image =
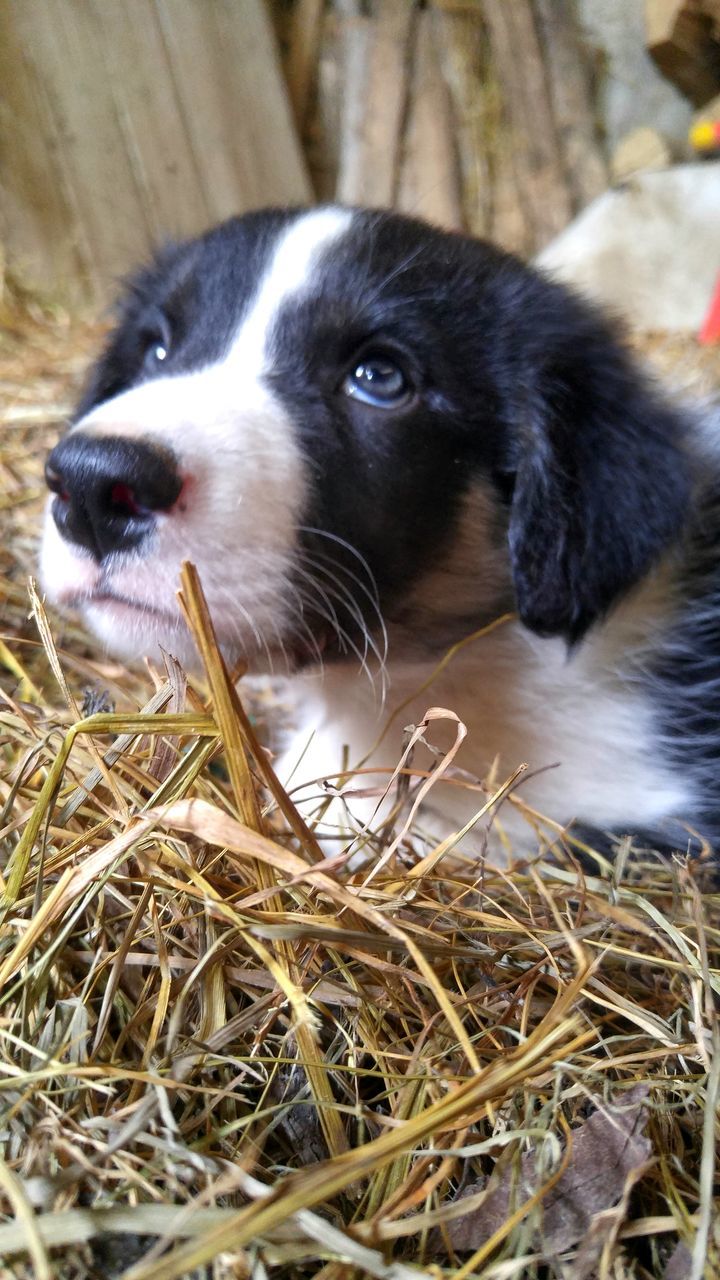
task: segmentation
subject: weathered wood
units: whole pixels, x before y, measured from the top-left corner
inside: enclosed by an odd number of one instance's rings
[[[67,183],[53,118],[43,79],[23,45],[20,33],[15,25],[5,24],[0,37],[0,237],[5,247],[8,266],[42,293],[52,291],[58,282],[63,289],[71,281],[78,282],[81,291],[92,278],[93,263],[89,245],[85,242]]]
[[[720,46],[718,42],[719,6],[712,0],[645,0],[645,14],[648,50],[663,74],[674,83],[698,107],[720,92]]]
[[[563,82],[566,65],[571,60],[573,34],[568,15],[540,13],[530,0],[433,0],[438,46],[452,98],[461,163],[464,218],[469,229],[527,257],[535,253],[566,225],[576,207],[595,194],[591,166],[583,176],[570,176],[584,137],[590,130],[590,106],[581,98],[578,84]],[[550,34],[550,19],[563,37],[564,45],[548,56],[544,38]],[[574,109],[579,102],[584,114],[582,121],[575,120]]]
[[[188,134],[202,166],[206,188],[213,203],[213,218],[221,218],[259,205],[308,202],[312,193],[280,66],[279,57],[263,0],[215,0],[155,0],[162,19],[178,91],[181,95]]]
[[[314,197],[402,209],[452,227],[466,227],[526,256],[534,254],[607,184],[607,165],[596,127],[587,54],[582,50],[570,0],[293,0],[83,0],[8,0],[0,9],[0,109],[16,126],[0,140],[0,228],[13,258],[35,263],[30,282],[90,281],[97,293],[164,236],[190,234],[215,220],[263,203],[306,203]],[[273,13],[285,53],[284,77],[269,17]],[[696,0],[709,11],[719,0]]]
[[[85,0],[81,22],[95,26],[102,57],[102,73],[121,142],[132,176],[134,194],[143,212],[149,244],[167,236],[182,234],[187,226],[200,227],[213,218],[213,200],[205,182],[206,177],[201,158],[196,155],[184,116],[182,95],[177,92],[164,29],[156,3],[144,6],[144,23],[129,22],[124,4],[107,4],[105,0]],[[79,47],[83,32],[77,31]]]
[[[589,57],[581,42],[574,6],[570,0],[533,0],[541,48],[546,70],[553,119],[574,211],[578,211],[605,190],[608,184],[608,161],[601,141],[596,111],[591,92],[592,70]]]
[[[365,151],[363,131],[366,108],[366,81],[372,23],[369,17],[362,14],[357,0],[338,0],[339,29],[338,44],[340,52],[343,93],[340,126],[340,144],[336,196],[342,203],[353,204],[362,186]]]
[[[304,129],[311,99],[313,85],[317,72],[324,5],[324,0],[297,0],[290,23],[288,35],[288,49],[284,60],[285,72],[296,124],[301,135]]]
[[[410,97],[398,183],[397,206],[402,212],[421,217],[449,229],[462,230],[463,220],[460,195],[458,165],[451,105],[447,85],[442,73],[434,37],[434,26],[431,13],[423,11],[417,17]]]
[[[400,151],[409,84],[409,62],[416,9],[411,0],[377,0],[375,15],[368,29],[369,41],[361,65],[358,56],[356,71],[364,78],[364,93],[360,104],[357,92],[353,95],[353,110],[360,110],[361,117],[355,130],[355,144],[352,164],[345,167],[342,175],[341,198],[346,201],[376,207],[391,207],[396,197]]]
[[[91,13],[73,0],[48,0],[44,3],[13,0],[0,11],[0,23],[5,24],[10,18],[47,107],[45,147],[56,155],[70,203],[87,250],[90,286],[99,289],[105,272],[109,280],[123,274],[133,259],[147,254],[152,237],[145,210],[135,190],[133,170],[109,86],[102,42]],[[47,227],[51,241],[67,236],[67,227]],[[34,195],[38,203],[44,201],[46,188],[43,183]],[[13,174],[3,175],[4,184],[12,186]]]
[[[196,233],[212,221],[260,204],[306,202],[312,195],[264,0],[112,0],[6,0],[0,7],[0,79],[2,230],[10,257],[33,287],[75,295],[84,290],[99,298],[115,289],[117,278],[164,237]]]
[[[492,234],[495,199],[493,185],[495,141],[500,126],[500,99],[490,59],[487,32],[479,5],[449,5],[437,0],[432,7],[433,34],[450,96],[460,168],[461,196],[465,226],[475,235],[488,236]]]
[[[317,71],[317,81],[310,115],[307,120],[304,138],[306,154],[316,198],[321,202],[332,202],[336,197],[343,129],[344,89],[340,20],[335,9],[328,8],[323,15]]]
[[[533,249],[540,248],[567,225],[572,215],[572,207],[553,117],[543,57],[539,43],[531,0],[513,0],[512,5],[500,0],[483,0],[483,9],[488,27],[492,54],[502,92],[508,129],[506,140],[513,162],[518,196],[526,207]]]

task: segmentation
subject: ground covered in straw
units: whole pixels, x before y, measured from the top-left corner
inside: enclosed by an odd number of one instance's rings
[[[130,673],[99,659],[75,624],[46,615],[26,583],[34,561],[44,453],[56,436],[98,332],[8,301],[0,352],[0,836],[3,899],[0,929],[0,1276],[169,1280],[175,1277],[344,1280],[446,1277],[677,1280],[720,1275],[715,1127],[720,1090],[720,941],[718,901],[702,866],[624,850],[614,869],[590,852],[582,868],[572,847],[548,829],[535,858],[503,870],[408,837],[367,884],[367,868],[324,854],[275,783],[253,726],[214,647],[200,585],[188,571],[182,593],[204,660],[205,678],[188,681],[177,668]],[[655,342],[661,364],[689,358],[713,378],[697,351]]]

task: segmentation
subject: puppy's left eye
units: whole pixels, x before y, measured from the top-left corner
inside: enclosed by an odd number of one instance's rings
[[[170,354],[172,337],[169,323],[165,315],[158,311],[152,313],[146,318],[142,333],[142,339],[144,347],[143,363],[146,372],[151,373],[159,368]]]
[[[357,363],[351,373],[347,375],[343,383],[343,391],[349,396],[377,408],[393,408],[405,402],[413,392],[406,375],[396,362],[382,355],[370,355]]]

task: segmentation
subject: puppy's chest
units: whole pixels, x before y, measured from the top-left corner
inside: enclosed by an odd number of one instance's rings
[[[454,762],[461,770],[496,789],[522,764],[528,767],[515,793],[529,808],[562,825],[574,819],[604,829],[631,830],[686,813],[691,799],[686,786],[662,759],[653,722],[653,711],[641,685],[603,666],[591,645],[569,660],[561,642],[537,640],[518,626],[507,629],[501,640],[490,637],[469,660],[457,661],[422,693],[416,692],[433,669],[419,665],[393,671],[385,708],[381,709],[367,682],[338,670],[327,673],[323,684],[309,684],[300,729],[285,760],[295,762],[305,750],[294,781],[312,780],[338,773],[345,758],[379,770],[362,784],[386,781],[401,755],[404,727],[419,723],[431,705],[456,712],[468,731]],[[457,778],[435,784],[427,808],[435,831],[442,834],[466,824],[486,798]],[[514,843],[527,844],[535,839],[519,805],[504,804],[499,817]],[[456,724],[451,719],[432,723],[426,736],[442,756],[456,737]],[[418,768],[430,768],[439,756],[420,747],[414,761]],[[349,804],[359,820],[366,820],[376,801]],[[378,739],[394,710],[405,703],[378,743]]]

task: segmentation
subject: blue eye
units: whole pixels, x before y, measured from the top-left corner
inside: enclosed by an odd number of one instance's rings
[[[349,396],[377,408],[393,408],[405,402],[411,394],[411,387],[403,371],[395,362],[384,356],[369,356],[356,364],[352,372],[348,374],[343,383],[343,391]]]

